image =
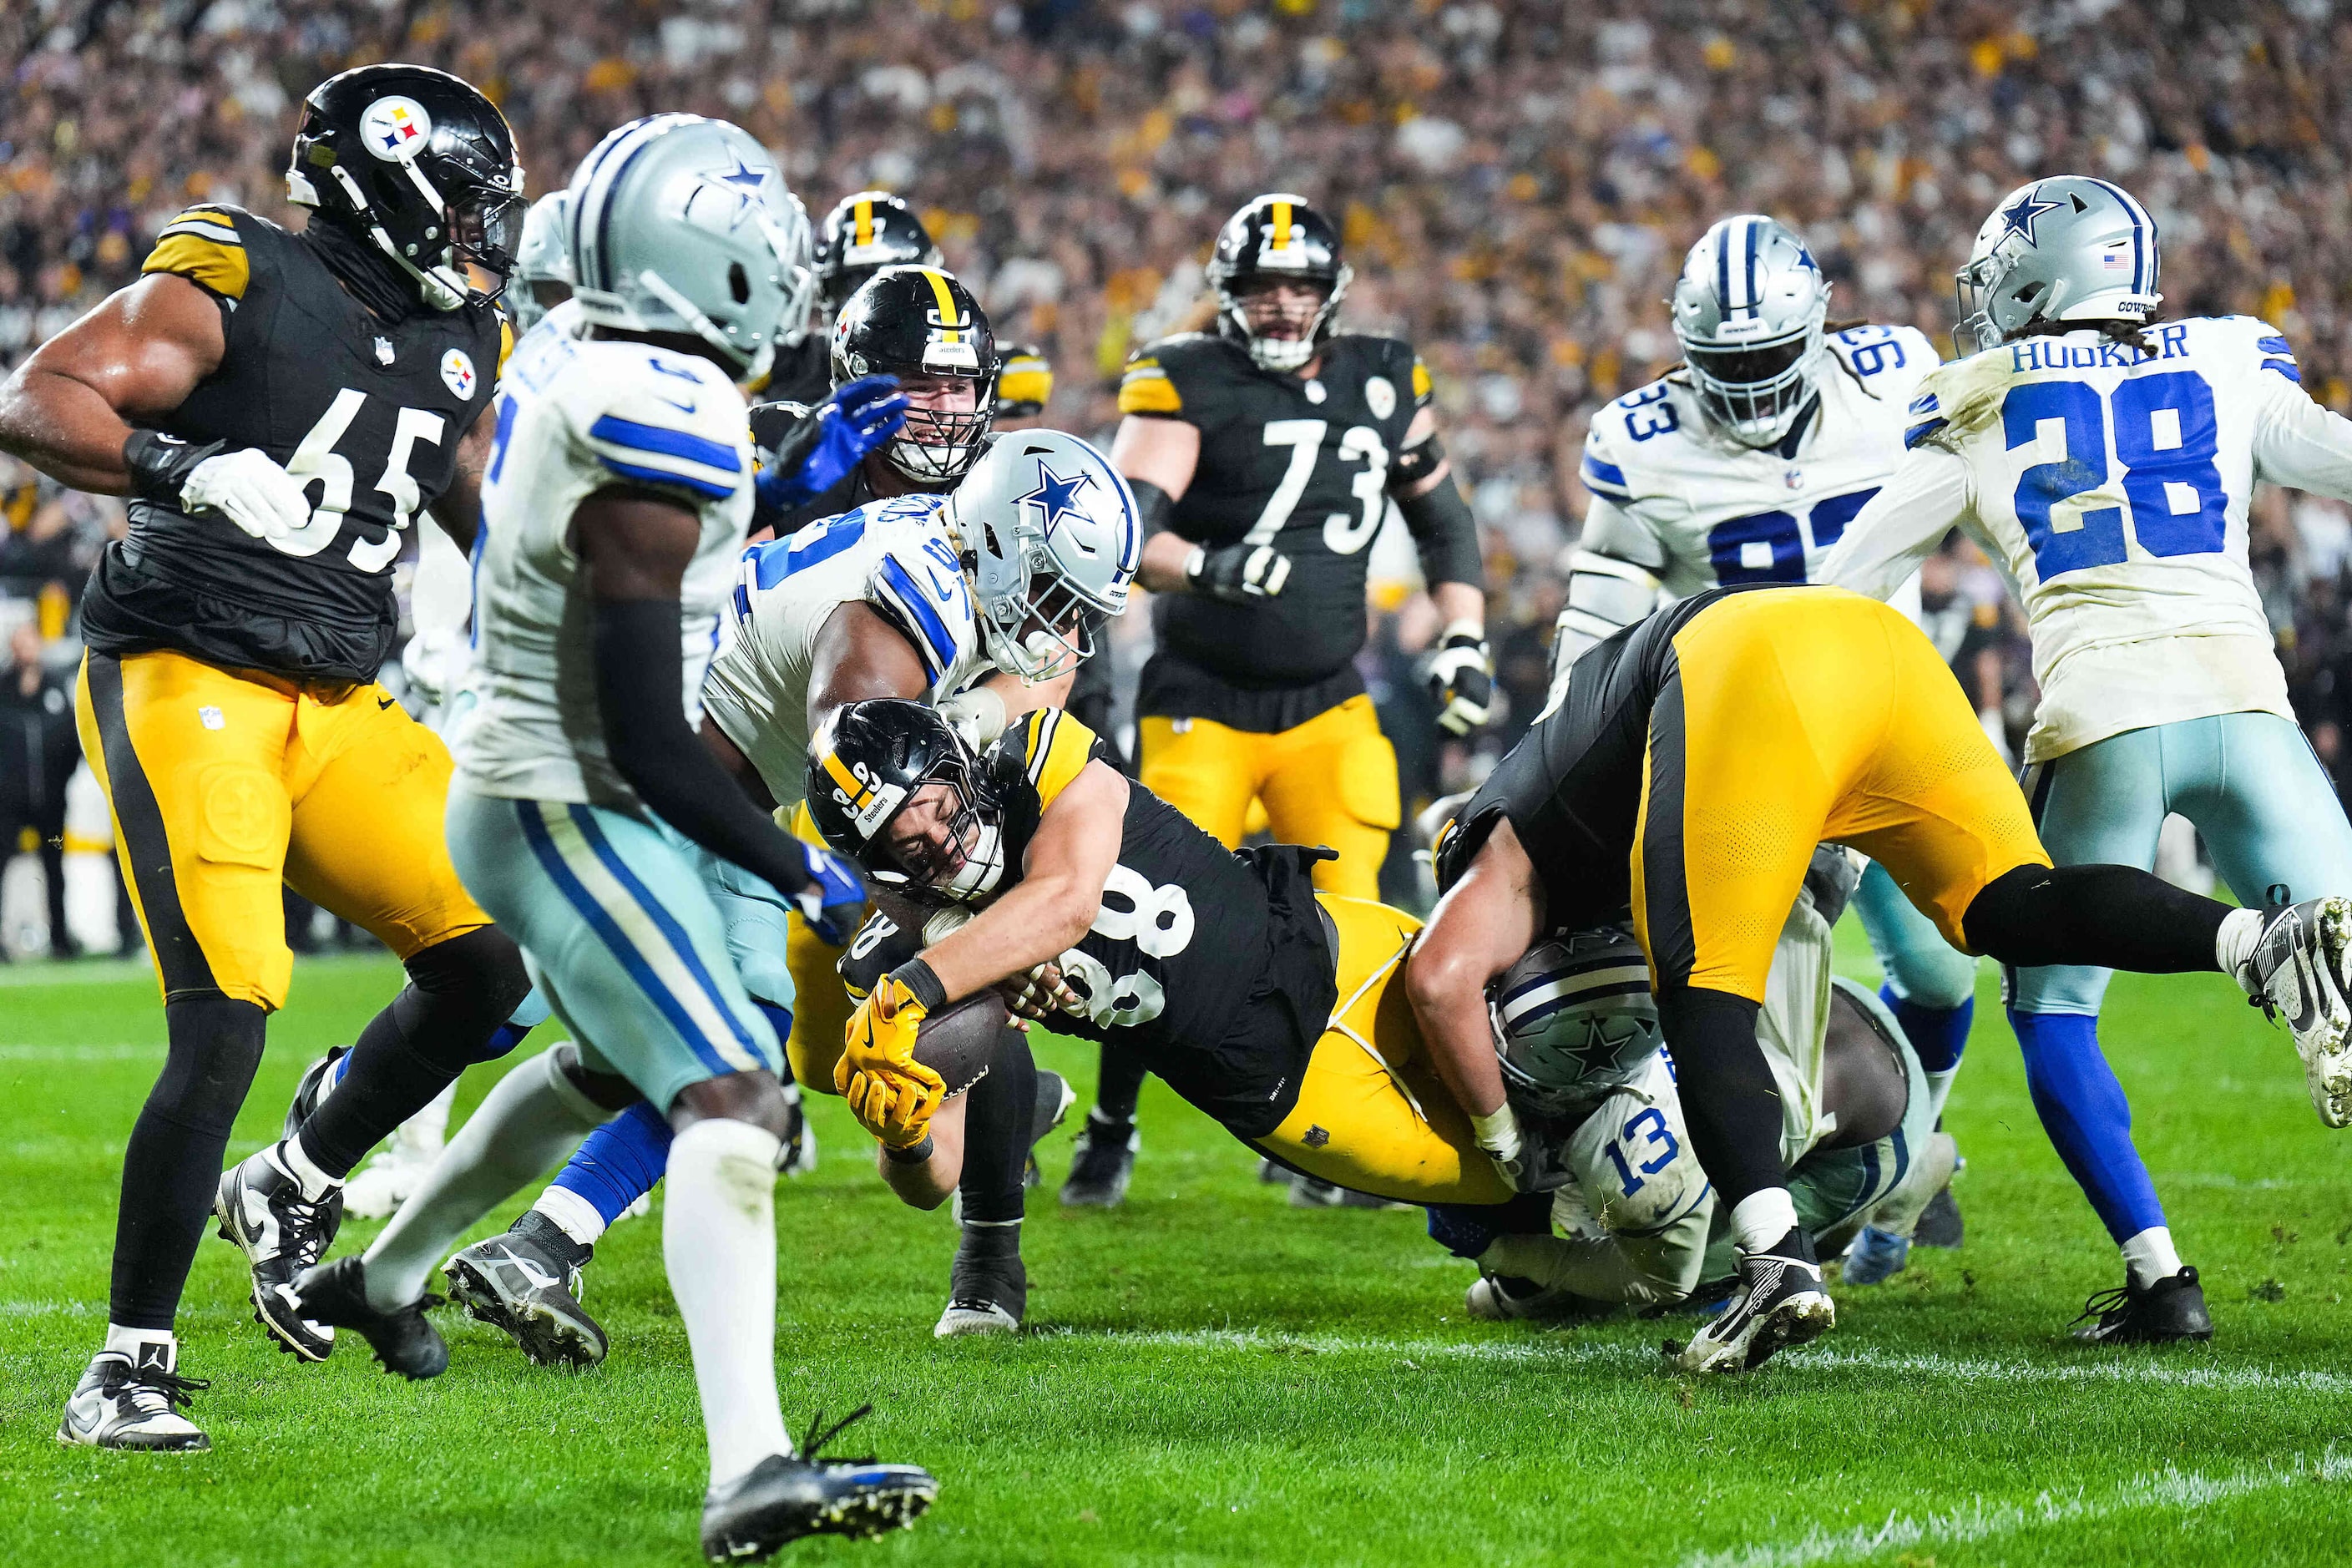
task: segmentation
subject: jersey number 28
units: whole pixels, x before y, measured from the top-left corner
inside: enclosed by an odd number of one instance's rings
[[[2014,494],[2014,507],[2044,583],[2073,571],[2122,563],[2127,556],[2122,509],[2112,506],[2061,511],[2060,503],[2105,486],[2113,475],[2107,455],[2110,410],[2115,456],[2137,542],[2149,555],[2169,557],[2221,552],[2225,545],[2228,496],[2218,469],[2215,406],[2209,383],[2196,371],[2175,371],[2125,380],[2105,399],[2087,383],[2067,380],[2034,382],[2013,387],[2004,397],[2001,418],[2008,449],[2032,446],[2042,459],[2022,469]]]

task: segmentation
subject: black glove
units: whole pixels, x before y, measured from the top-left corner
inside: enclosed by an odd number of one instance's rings
[[[1186,578],[1192,591],[1222,601],[1239,603],[1276,597],[1282,592],[1292,566],[1289,558],[1267,545],[1244,542],[1213,549],[1195,547],[1186,563]]]
[[[1426,676],[1433,696],[1441,708],[1436,721],[1439,728],[1451,735],[1465,736],[1485,725],[1490,717],[1493,694],[1490,652],[1481,626],[1465,620],[1449,625],[1428,665]]]

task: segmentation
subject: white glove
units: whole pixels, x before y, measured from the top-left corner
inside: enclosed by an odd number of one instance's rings
[[[181,502],[188,511],[215,511],[252,537],[277,542],[298,535],[311,521],[311,510],[303,484],[258,448],[247,448],[208,458],[191,471],[182,489]]]
[[[1501,1178],[1515,1191],[1525,1190],[1521,1184],[1527,1173],[1528,1152],[1518,1120],[1507,1100],[1495,1111],[1482,1116],[1474,1114],[1470,1119],[1476,1143],[1488,1154]]]
[[[954,695],[939,703],[936,710],[975,752],[983,750],[1001,736],[1008,724],[1006,705],[1000,692],[982,685]]]

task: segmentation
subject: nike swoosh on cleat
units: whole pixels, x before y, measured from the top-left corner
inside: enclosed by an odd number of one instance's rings
[[[530,1260],[507,1248],[501,1248],[502,1256],[517,1268],[533,1289],[545,1289],[557,1284],[557,1279],[546,1272]]]

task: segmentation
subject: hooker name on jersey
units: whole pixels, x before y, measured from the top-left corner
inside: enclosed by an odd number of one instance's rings
[[[1154,343],[1129,361],[1118,404],[1124,415],[1181,420],[1199,428],[1202,445],[1192,479],[1171,512],[1170,527],[1187,540],[1213,547],[1244,542],[1269,544],[1293,563],[1286,586],[1276,599],[1241,605],[1192,595],[1161,595],[1153,605],[1160,648],[1223,681],[1244,689],[1308,687],[1347,671],[1365,636],[1368,550],[1386,514],[1388,469],[1418,411],[1431,399],[1431,378],[1409,344],[1397,340],[1341,333],[1325,343],[1317,375],[1304,378],[1261,370],[1240,344],[1205,334],[1185,334]],[[1148,689],[1141,711],[1220,718],[1205,708],[1158,706]],[[1323,708],[1343,700],[1359,687],[1329,696]]]
[[[236,207],[193,207],[166,226],[142,270],[185,277],[220,302],[226,350],[217,369],[153,428],[193,444],[225,441],[228,451],[257,447],[305,484],[313,509],[309,525],[289,537],[265,542],[216,515],[193,515],[144,498],[129,502],[130,535],[103,552],[84,606],[89,645],[113,655],[171,647],[216,664],[341,684],[373,681],[396,639],[397,612],[391,570],[406,531],[453,480],[458,444],[490,399],[507,329],[490,306],[444,312],[419,308],[398,322],[383,321],[346,291],[308,240]]]

